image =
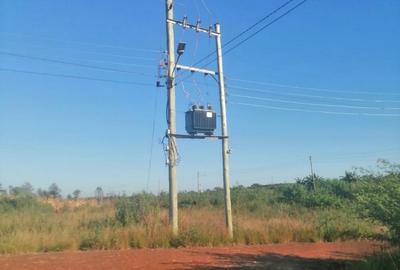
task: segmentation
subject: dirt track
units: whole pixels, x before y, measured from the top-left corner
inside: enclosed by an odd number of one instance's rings
[[[62,252],[58,253],[52,253],[21,255],[10,256],[6,255],[0,256],[0,269],[5,270],[27,269],[60,270],[77,270],[142,269],[222,269],[230,268],[239,269],[277,269],[281,270],[316,269],[342,269],[346,261],[358,259],[362,256],[378,250],[383,246],[379,243],[362,241],[362,242],[326,243],[280,244],[253,246],[242,246],[211,248],[150,249],[144,249],[113,251]]]

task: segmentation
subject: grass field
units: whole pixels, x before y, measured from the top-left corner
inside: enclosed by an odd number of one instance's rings
[[[299,179],[293,184],[239,186],[232,188],[232,200],[234,223],[234,237],[230,240],[225,230],[223,207],[223,189],[217,188],[200,193],[191,191],[179,193],[179,219],[180,233],[178,237],[172,236],[168,222],[168,193],[156,194],[141,193],[130,196],[109,197],[97,202],[94,198],[80,199],[64,199],[36,194],[29,185],[11,188],[8,194],[0,193],[0,254],[11,254],[72,250],[95,250],[192,246],[216,246],[238,244],[253,244],[332,241],[366,239],[385,240],[392,241],[396,246],[399,242],[400,228],[400,166],[384,162],[383,172],[372,173],[368,172],[361,175],[347,173],[342,179],[324,179],[316,176]],[[393,261],[398,261],[398,254],[378,254],[364,263],[370,265],[386,263],[393,265]],[[310,180],[315,180],[315,186]]]
[[[4,214],[0,222],[1,239],[0,246],[0,253],[40,252],[48,251],[100,249],[116,249],[150,247],[165,247],[191,245],[198,246],[214,246],[226,244],[231,242],[226,235],[222,209],[190,208],[182,209],[180,213],[180,220],[181,234],[178,238],[173,238],[169,231],[167,213],[165,209],[145,214],[140,222],[136,223],[123,225],[119,223],[115,217],[116,210],[113,202],[106,202],[98,206],[84,206],[72,209],[65,209],[57,213],[51,210],[33,209]],[[277,213],[270,218],[247,214],[235,214],[235,236],[232,243],[249,244],[280,243],[287,242],[311,242],[328,240],[369,238],[376,235],[380,228],[375,225],[350,216],[343,216],[338,212],[331,210],[319,210],[296,217],[275,209]]]

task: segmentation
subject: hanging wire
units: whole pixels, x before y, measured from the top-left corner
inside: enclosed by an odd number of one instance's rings
[[[201,16],[200,14],[200,10],[196,0],[192,0],[192,2],[193,2],[196,9],[197,15],[198,20],[200,20]]]
[[[204,83],[206,91],[205,90],[206,96],[206,100],[207,104],[210,104],[210,98],[211,100],[209,89],[209,85],[207,81],[206,75],[204,75],[203,78]]]
[[[198,84],[194,76],[192,78],[193,84],[196,90],[197,94],[198,97],[202,104],[203,102],[204,104],[204,98],[203,93]]]
[[[159,50],[154,49],[142,48],[137,48],[121,46],[117,46],[108,44],[102,44],[91,42],[85,42],[73,40],[62,40],[50,37],[38,36],[39,35],[18,34],[6,32],[0,32],[4,39],[4,35],[16,37],[15,38],[25,39],[24,42],[27,38],[32,39],[32,38],[36,39],[49,41],[59,43],[80,45],[92,47],[103,48],[116,49],[132,51],[138,51],[144,53],[159,53]]]
[[[174,154],[174,156],[173,165],[175,166],[179,165],[180,161],[181,161],[181,157],[179,153],[178,148],[176,144],[176,140],[171,140],[172,144],[172,150]]]
[[[151,177],[152,163],[153,155],[154,141],[155,131],[156,119],[158,103],[158,91],[156,91],[154,99],[153,117],[152,126],[151,138],[150,149],[149,158],[147,174],[146,191],[147,192],[149,192],[149,186]]]
[[[10,56],[12,57],[23,58],[31,60],[54,63],[57,64],[74,66],[82,68],[94,69],[98,70],[114,72],[135,74],[147,77],[153,77],[153,75],[152,75],[137,71],[121,69],[101,66],[84,64],[76,62],[71,61],[67,61],[63,59],[58,59],[42,57],[30,55],[22,54],[11,52],[0,51],[0,54]]]
[[[200,0],[204,8],[207,12],[209,16],[209,20],[211,21],[215,21],[213,20],[214,18],[214,16],[212,12],[208,7],[205,1],[204,0]]]
[[[72,74],[56,73],[41,72],[29,70],[25,70],[6,68],[0,68],[0,71],[6,72],[21,73],[25,74],[41,76],[54,77],[68,79],[86,80],[90,81],[94,81],[111,83],[122,84],[135,85],[148,86],[152,86],[152,84],[139,82],[131,81],[126,81],[110,79],[101,78],[97,78],[85,76],[76,75]]]
[[[362,91],[358,90],[354,91],[352,90],[336,89],[322,88],[306,86],[293,84],[289,84],[270,82],[261,81],[249,80],[242,79],[229,77],[230,80],[244,83],[249,84],[247,83],[261,85],[277,87],[282,88],[287,88],[301,90],[306,90],[320,92],[334,93],[343,94],[366,95],[387,95],[400,96],[399,92],[392,91],[390,93],[386,91],[384,92],[378,89],[379,90],[371,91]]]
[[[232,104],[246,106],[257,108],[262,108],[276,110],[291,111],[298,112],[315,113],[322,114],[337,115],[358,116],[363,116],[384,117],[400,117],[400,114],[379,113],[375,113],[353,112],[332,111],[320,110],[312,110],[299,108],[295,108],[282,106],[272,106],[268,105],[251,103],[241,102],[232,102],[231,100],[230,104]]]
[[[167,78],[167,52],[165,51],[161,54],[160,58],[159,63],[157,67],[157,87],[161,87],[165,85],[160,84],[162,80]]]
[[[170,140],[170,136],[167,132],[162,139],[161,142],[161,143],[163,147],[163,150],[165,158],[165,165],[167,166],[171,164],[171,165],[175,166],[179,164],[181,160],[181,157],[178,151],[178,149],[175,140]],[[173,154],[173,160],[170,160],[169,157],[169,153],[170,147]]]
[[[185,82],[181,82],[181,87],[184,97],[192,104],[194,104],[194,101],[190,94],[190,92],[186,90],[184,83]]]
[[[165,162],[166,167],[169,163],[168,150],[168,143],[166,141],[168,138],[166,134],[162,139],[160,143],[161,145],[162,143],[163,150],[165,161]]]

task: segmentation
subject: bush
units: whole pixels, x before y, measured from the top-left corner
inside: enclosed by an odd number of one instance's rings
[[[86,237],[82,239],[81,239],[79,247],[80,250],[88,250],[96,248],[98,241],[96,238],[97,237],[90,236],[92,237]]]
[[[380,252],[382,253],[372,255],[361,261],[355,262],[344,269],[348,270],[396,270],[400,269],[400,251],[394,251],[396,252],[389,251],[385,251],[387,252]]]
[[[369,238],[375,235],[374,234],[371,224],[365,221],[358,217],[356,213],[352,213],[350,210],[341,209],[337,210],[331,210],[320,212],[317,217],[317,228],[321,239],[325,241],[332,242],[338,240],[360,239],[365,238]]]
[[[126,226],[130,224],[136,224],[141,222],[146,224],[148,219],[149,215],[154,214],[158,214],[159,210],[158,202],[156,196],[145,193],[134,195],[132,197],[119,199],[116,204],[116,209],[115,218],[122,226]]]
[[[36,197],[32,196],[21,196],[13,197],[3,196],[5,197],[0,197],[0,213],[6,213],[16,211],[22,211],[27,210],[32,211],[36,210],[37,211],[48,212],[52,211],[52,209],[50,205],[40,202]]]
[[[360,205],[360,212],[362,212],[363,216],[377,220],[388,226],[392,234],[392,240],[398,243],[400,242],[400,178],[394,175],[391,175],[377,181],[365,183],[364,188],[359,193],[357,198]]]
[[[279,199],[282,202],[295,204],[310,208],[321,207],[325,208],[330,207],[338,208],[343,206],[343,202],[342,199],[331,192],[327,189],[319,189],[315,192],[311,191],[306,187],[302,184],[297,183],[290,186],[285,187],[282,191],[282,193]]]

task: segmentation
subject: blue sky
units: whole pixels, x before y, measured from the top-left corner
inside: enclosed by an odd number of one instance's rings
[[[55,181],[66,194],[78,188],[90,196],[98,185],[107,192],[138,192],[149,186],[149,191],[167,190],[168,182],[161,141],[165,131],[165,88],[156,88],[157,67],[165,47],[165,28],[164,1],[95,1],[39,1],[0,0],[0,182],[4,186],[21,184],[28,181],[36,187],[45,188]],[[273,183],[289,181],[309,173],[308,156],[312,155],[316,172],[321,176],[332,177],[339,176],[354,166],[373,167],[377,158],[385,158],[395,162],[400,162],[400,28],[400,1],[359,1],[309,0],[303,5],[223,57],[228,93],[228,116],[232,150],[231,173],[233,184]],[[192,23],[200,18],[204,27],[220,21],[225,43],[285,1],[240,1],[176,0],[175,15],[179,19],[186,15]],[[181,159],[178,169],[178,185],[180,190],[197,189],[196,174],[200,171],[202,188],[222,187],[220,141],[178,141]],[[184,112],[191,102],[210,103],[217,107],[218,88],[211,78],[180,73],[177,80],[188,78],[177,85],[178,130],[184,132]],[[187,42],[187,49],[181,60],[181,64],[192,64],[214,49],[215,41],[207,36],[176,28],[175,40]],[[295,0],[285,10],[301,1]]]

